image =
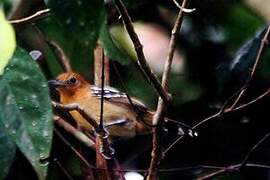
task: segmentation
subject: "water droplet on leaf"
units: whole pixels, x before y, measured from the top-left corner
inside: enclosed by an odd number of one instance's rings
[[[71,22],[71,19],[69,17],[66,21],[66,23],[68,26]]]
[[[82,5],[82,1],[78,0],[77,3],[80,7]]]
[[[26,76],[22,76],[22,80],[24,81],[29,79],[30,78]]]
[[[37,95],[33,94],[32,93],[31,98],[36,99],[37,97]]]
[[[86,41],[84,42],[87,47],[89,45],[89,41]]]
[[[48,137],[49,136],[49,132],[47,131],[43,131],[43,135],[44,137]]]
[[[44,88],[48,87],[47,86],[46,82],[45,84],[44,82],[41,87]]]
[[[38,60],[42,55],[41,51],[35,50],[34,50],[29,53],[33,60]]]
[[[34,120],[32,123],[32,126],[36,126],[37,124],[36,120],[35,122]]]
[[[85,24],[85,22],[84,21],[80,21],[79,24],[82,28]]]

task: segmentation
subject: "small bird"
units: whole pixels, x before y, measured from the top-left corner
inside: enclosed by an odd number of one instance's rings
[[[153,116],[155,112],[150,110],[140,101],[131,97],[129,101],[127,94],[119,91],[117,89],[110,87],[104,87],[103,96],[104,97],[103,114],[104,126],[109,132],[110,136],[115,137],[133,137],[136,135],[151,133],[152,123]],[[68,72],[60,74],[55,80],[48,81],[50,87],[56,88],[59,93],[60,97],[60,104],[66,105],[76,103],[86,111],[95,121],[99,123],[100,118],[101,102],[101,95],[102,89],[94,85],[90,85],[80,74],[72,72]],[[92,129],[92,126],[75,110],[70,112],[72,116],[78,125],[82,128],[86,130]],[[192,136],[193,133],[190,127],[182,123],[181,122],[181,127],[178,131],[183,135],[187,133]],[[165,118],[166,121],[170,119]]]

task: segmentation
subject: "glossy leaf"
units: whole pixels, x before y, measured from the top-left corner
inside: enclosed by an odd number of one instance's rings
[[[24,50],[17,48],[14,55],[11,59],[10,62],[6,68],[4,73],[0,80],[1,87],[0,96],[0,122],[4,125],[6,134],[8,135],[30,162],[38,175],[39,179],[45,179],[48,167],[48,163],[44,163],[44,159],[48,158],[50,152],[52,136],[52,110],[48,90],[47,83],[36,62]]]
[[[249,40],[242,46],[240,48],[235,54],[233,58],[230,62],[220,64],[218,68],[217,67],[219,80],[222,89],[229,89],[233,92],[238,88],[239,88],[243,85],[250,75],[250,70],[254,64],[261,44],[261,41],[265,35],[266,29],[265,27],[264,29],[258,32],[253,38]]]
[[[230,64],[229,65],[229,69],[230,71],[239,72],[247,71],[254,63],[255,61],[260,47],[261,41],[263,38],[266,32],[266,29],[263,30],[256,34],[256,36],[248,41],[236,52],[234,57]]]
[[[41,29],[47,34],[49,38],[58,42],[70,59],[73,66],[74,70],[82,72],[88,72],[89,68],[88,64],[93,58],[93,51],[96,46],[96,42],[99,36],[102,24],[105,19],[105,15],[104,2],[99,0],[76,0],[78,1],[72,0],[68,1],[62,0],[45,0],[46,3],[52,12],[52,18],[48,20],[44,21],[40,24]]]
[[[7,131],[5,131],[6,127],[0,121],[0,152],[1,156],[0,161],[0,179],[4,179],[9,171],[9,169],[13,161],[15,154],[16,150],[16,146],[14,142],[11,140]],[[1,85],[0,87],[0,91],[1,93],[0,100],[2,103],[5,97],[4,95],[3,97],[3,93],[7,92]],[[3,116],[3,114],[0,114],[0,116]],[[4,117],[0,117],[1,120]]]
[[[114,42],[114,40],[113,40],[106,24],[104,23],[102,26],[99,38],[104,48],[105,52],[105,54],[113,60],[115,60],[122,64],[123,65],[127,64],[131,62],[131,58],[129,57],[127,53],[122,50],[121,51]]]
[[[8,63],[9,60],[12,56],[16,46],[15,34],[13,29],[12,27],[5,18],[3,11],[0,4],[0,42],[0,75],[2,74],[5,67]]]

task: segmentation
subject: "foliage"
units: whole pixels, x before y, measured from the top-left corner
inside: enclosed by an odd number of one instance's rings
[[[5,65],[6,66],[8,62],[8,61],[11,57],[15,49],[16,45],[15,34],[13,29],[9,23],[7,21],[4,16],[4,14],[0,3],[0,30],[1,28],[0,35],[0,43],[1,41],[0,50],[1,54],[0,55],[0,75],[3,73]]]
[[[0,166],[0,179],[17,177],[26,178],[30,170],[26,168],[17,169],[15,164],[22,154],[29,162],[22,162],[30,164],[39,179],[62,179],[67,177],[52,159],[59,160],[72,176],[79,178],[85,176],[82,164],[72,150],[65,145],[58,136],[53,138],[53,114],[47,80],[60,72],[55,56],[46,44],[47,40],[57,41],[70,60],[73,69],[83,74],[89,79],[93,79],[93,73],[89,70],[93,69],[94,51],[97,43],[102,44],[106,56],[111,60],[111,84],[122,89],[126,89],[130,95],[141,98],[153,110],[157,101],[157,94],[138,69],[135,61],[137,57],[130,44],[115,8],[113,1],[87,0],[49,0],[24,3],[16,10],[17,1],[5,0],[5,8],[6,17],[13,17],[20,18],[33,13],[41,9],[50,8],[50,15],[36,20],[32,23],[24,23],[12,27],[4,17],[2,8],[0,11]],[[181,32],[177,32],[177,47],[183,56],[184,72],[170,74],[168,88],[173,97],[172,103],[169,107],[167,115],[192,125],[213,112],[217,112],[222,104],[235,92],[244,85],[256,60],[266,29],[260,30],[265,21],[249,9],[244,6],[242,2],[231,2],[219,0],[218,2],[196,1],[189,3],[197,9],[194,13],[186,14]],[[168,153],[160,166],[166,168],[191,166],[199,164],[213,164],[222,166],[235,162],[239,162],[244,154],[270,129],[267,125],[267,109],[269,105],[268,101],[262,101],[258,106],[245,111],[235,112],[217,119],[203,128],[199,130],[199,137],[191,139],[187,137],[187,142],[175,145],[174,150]],[[169,35],[173,26],[171,19],[175,16],[176,8],[172,2],[156,1],[139,2],[130,0],[125,2],[133,20],[142,24],[158,24]],[[131,139],[113,141],[116,151],[116,157],[125,167],[144,168],[149,165],[151,139],[148,135]],[[269,55],[268,45],[262,55],[262,61],[248,91],[241,102],[248,102],[260,95],[263,90],[269,88]],[[178,177],[185,179],[192,179],[209,171],[197,166],[183,171],[170,172],[162,171],[160,177],[164,179],[174,179]],[[168,124],[169,133],[164,131],[161,145],[165,148],[178,137],[178,126]],[[92,163],[93,153],[66,132],[62,132],[71,144],[76,146],[83,155],[88,156],[87,160]],[[222,176],[221,179],[233,178],[242,179],[255,171],[254,179],[267,172],[258,172],[251,168],[250,172],[243,171],[233,174]],[[41,58],[34,61],[28,53],[32,50],[39,50],[42,54]],[[263,159],[270,153],[267,149],[257,156]],[[153,47],[156,41],[151,39]],[[16,41],[13,27],[16,31]],[[221,12],[225,3],[226,8]],[[50,96],[55,96],[53,91]]]
[[[45,179],[48,166],[48,163],[42,161],[48,157],[50,152],[52,136],[52,112],[50,104],[50,100],[48,94],[48,88],[44,77],[35,61],[25,51],[18,47],[0,80],[1,84],[0,96],[1,100],[0,106],[1,106],[0,120],[3,137],[7,140],[6,143],[7,148],[1,150],[1,151],[5,158],[1,158],[1,170],[5,171],[0,174],[6,174],[7,169],[10,165],[12,163],[16,147],[17,146],[30,162],[36,171],[40,179]]]

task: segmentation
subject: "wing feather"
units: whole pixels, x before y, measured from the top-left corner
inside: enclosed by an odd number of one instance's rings
[[[129,108],[135,108],[134,111],[137,111],[137,113],[146,113],[148,110],[146,106],[139,100],[135,98],[131,98],[132,104],[131,103],[128,98],[127,94],[116,89],[108,86],[107,86],[105,87],[104,88],[104,96],[103,96],[105,101],[120,105],[121,106],[125,106]],[[96,97],[101,98],[101,93],[102,89],[100,87],[96,86],[91,86],[92,95]],[[134,107],[132,105],[133,103]]]

